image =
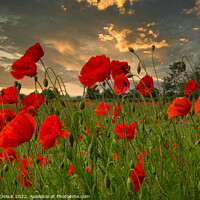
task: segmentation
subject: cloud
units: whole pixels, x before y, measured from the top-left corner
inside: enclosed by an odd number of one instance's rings
[[[189,42],[189,39],[184,38],[180,38],[180,41],[183,42]]]
[[[105,10],[109,7],[116,5],[119,11],[119,14],[124,14],[126,13],[126,9],[124,5],[127,2],[129,2],[130,6],[133,6],[133,2],[139,1],[141,0],[86,0],[87,3],[91,6],[96,6],[98,10],[103,11],[101,10]],[[127,9],[127,14],[131,15],[135,13],[135,10],[131,9],[129,9],[128,11]],[[84,0],[77,0],[78,3],[86,1]]]
[[[196,13],[197,17],[198,16],[200,15],[200,0],[196,0],[195,5],[193,8],[189,9],[183,9],[183,11],[187,14]]]
[[[127,29],[123,29],[122,31],[116,30],[114,24],[110,24],[109,26],[105,27],[104,26],[104,30],[108,32],[110,34],[102,35],[104,34],[99,34],[99,39],[104,42],[111,39],[116,42],[115,47],[121,52],[127,52],[128,50],[128,46],[130,46],[135,50],[146,49],[151,48],[153,44],[157,47],[155,48],[161,48],[167,46],[169,46],[168,45],[165,39],[160,42],[153,41],[153,38],[155,39],[156,38],[159,36],[159,31],[156,32],[158,33],[154,33],[151,29],[147,32],[146,29],[145,29],[141,27],[136,29],[140,32],[143,31],[145,31],[146,32],[146,36],[145,33],[140,33],[135,36],[134,34],[133,36],[133,30]],[[135,41],[134,43],[130,42],[128,38],[133,38],[134,35],[135,37]],[[152,39],[151,34],[153,37]]]

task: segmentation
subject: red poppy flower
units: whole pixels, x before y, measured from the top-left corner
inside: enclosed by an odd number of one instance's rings
[[[15,153],[14,148],[10,148],[6,150],[5,150],[3,154],[5,160],[6,162],[9,158],[10,161],[12,161],[17,158],[16,154]]]
[[[115,106],[113,106],[113,110],[111,112],[111,118],[113,125],[115,123],[116,119],[118,116],[120,111],[120,107],[118,106],[117,105],[115,110]]]
[[[18,166],[18,173],[17,177],[19,181],[20,186],[22,187],[23,185],[27,188],[33,186],[33,176],[30,172],[29,168],[27,167],[31,167],[32,168],[31,158],[26,158],[22,160],[21,161]]]
[[[10,86],[12,87],[4,88],[0,91],[4,91],[3,99],[3,103],[5,104],[9,104],[18,103],[18,100],[17,95],[19,98],[19,93],[18,89],[14,89],[16,88],[14,86]],[[2,96],[0,96],[0,103],[2,103]],[[16,92],[14,91],[16,90]]]
[[[37,94],[33,93],[35,94],[31,94],[26,97],[22,100],[22,104],[24,107],[23,106],[22,111],[27,112],[28,110],[28,113],[32,115],[34,117],[36,114],[35,109],[36,111],[43,102],[43,99],[42,94],[41,96],[38,92]],[[39,101],[39,105],[38,103]]]
[[[82,156],[84,156],[84,151],[81,151]]]
[[[199,97],[194,106],[194,110],[197,115],[200,116],[200,97]]]
[[[101,115],[105,116],[107,113],[109,109],[110,111],[110,108],[108,104],[103,102],[102,100],[99,104],[100,105],[96,107],[95,115],[96,114],[97,115]]]
[[[91,168],[87,166],[86,165],[85,172],[89,171],[87,172],[91,173]]]
[[[6,126],[6,124],[4,120],[4,114],[5,114],[6,121],[9,122],[16,117],[16,113],[13,111],[6,108],[6,110],[5,108],[3,113],[3,109],[0,110],[0,130],[1,132],[2,128]]]
[[[114,157],[112,158],[117,160],[118,159],[117,154],[115,154],[112,156]]]
[[[125,128],[125,132],[126,130],[125,136],[127,140],[128,141],[132,140],[135,134],[135,122],[133,123],[132,124],[128,126],[127,126],[125,123],[123,128],[123,124],[119,123],[116,124],[116,129],[115,131],[118,136],[118,138],[124,140],[124,126]]]
[[[179,116],[181,116],[185,115],[189,113],[192,106],[192,104],[188,99],[187,97],[179,97],[174,99],[172,104],[169,106],[167,110],[168,118],[169,119]]]
[[[46,167],[48,162],[52,162],[52,159],[49,160],[48,158],[43,156],[44,155],[37,154],[36,153],[35,158],[38,159],[39,163],[38,163],[40,167],[44,162],[44,167],[45,165]]]
[[[36,43],[36,44],[32,46],[27,50],[26,51],[24,55],[25,56],[30,56],[35,60],[33,61],[38,62],[39,59],[44,56],[44,52],[42,48],[39,43]]]
[[[88,128],[85,124],[85,129],[88,136],[90,135],[89,132]]]
[[[145,75],[140,81],[138,85],[138,90],[140,93],[141,94],[145,95],[145,97],[148,96],[151,91],[153,87],[153,78],[151,76],[147,75]]]
[[[70,164],[70,167],[67,173],[68,173],[68,175],[69,177],[71,172],[71,175],[74,175],[75,171],[75,169],[74,169],[72,164]]]
[[[125,76],[124,74],[120,74],[114,81],[114,90],[117,95],[124,93],[130,86],[130,84],[128,80]]]
[[[79,137],[78,141],[81,141],[83,137],[84,136],[80,134],[80,139]]]
[[[140,190],[140,186],[143,182],[144,178],[146,174],[146,173],[143,168],[141,163],[137,163],[134,168],[133,170],[135,171],[131,171],[130,177],[133,183],[133,192],[138,192]]]
[[[147,162],[145,158],[146,158],[147,154],[146,150],[144,149],[143,148],[143,153],[141,152],[140,151],[138,155],[139,163],[143,164],[143,159],[146,163]]]
[[[22,57],[13,63],[12,68],[13,71],[10,71],[11,75],[16,79],[22,79],[26,76],[32,77],[36,75],[37,75],[37,67],[34,60],[31,56],[22,56]]]
[[[195,91],[196,91],[197,87],[198,87],[197,83],[193,80],[189,80],[185,85],[185,88],[184,95],[187,95]]]
[[[92,86],[97,82],[101,82],[105,80],[107,78],[109,81],[110,77],[110,59],[104,55],[99,55],[101,56],[91,57],[90,59],[83,67],[81,70],[79,78],[80,82],[86,87],[90,88]]]
[[[26,113],[22,112],[21,112],[10,122],[1,130],[0,135],[0,147],[3,149],[7,149],[11,147],[16,147],[20,145],[25,142],[29,141],[34,133],[35,132],[36,124],[35,119],[30,115]]]
[[[114,60],[111,62],[110,68],[111,66],[111,74],[114,80],[115,80],[115,78],[119,76],[121,73],[125,74],[129,73],[128,66],[128,62],[121,62]]]
[[[39,143],[41,143],[42,148],[47,149],[54,147],[56,142],[56,138],[59,136],[62,138],[68,138],[69,136],[69,132],[65,130],[61,130],[63,127],[62,123],[60,122],[55,114],[53,114],[45,119],[42,123],[40,129],[38,133],[38,139]]]

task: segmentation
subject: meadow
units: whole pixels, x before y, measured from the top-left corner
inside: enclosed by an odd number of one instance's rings
[[[18,63],[13,63],[11,74],[16,80],[14,86],[1,90],[1,103],[2,109],[0,115],[1,128],[0,139],[0,199],[89,199],[164,199],[179,200],[186,199],[200,199],[200,116],[200,110],[199,101],[193,97],[193,84],[186,88],[187,92],[184,97],[176,98],[168,103],[164,98],[164,94],[159,93],[156,99],[152,97],[151,92],[154,80],[147,74],[136,86],[136,92],[131,98],[125,93],[129,87],[129,82],[134,80],[135,75],[131,74],[130,70],[125,62],[111,62],[104,56],[97,56],[91,58],[96,67],[91,68],[90,60],[82,68],[79,79],[84,86],[82,99],[76,103],[71,99],[67,92],[61,77],[52,72],[54,69],[46,68],[41,58],[43,56],[41,47],[36,44],[26,51],[24,57],[19,59]],[[104,96],[100,99],[90,100],[86,99],[86,87],[94,88],[99,87],[103,89],[110,88],[114,95],[114,99],[108,99]],[[35,92],[21,100],[19,95],[21,87],[20,80],[25,76],[29,76],[35,80]],[[50,100],[37,92],[38,88],[42,89],[46,88],[53,89],[55,100]],[[38,80],[35,64],[41,61],[45,70],[44,80]],[[147,72],[143,62],[139,59],[142,69]],[[129,49],[132,54],[134,49]]]

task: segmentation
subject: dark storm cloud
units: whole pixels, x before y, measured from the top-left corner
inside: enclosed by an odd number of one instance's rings
[[[43,59],[46,65],[53,68],[57,74],[61,74],[65,83],[72,83],[80,86],[78,76],[80,69],[90,57],[100,54],[104,54],[112,59],[123,61],[128,61],[132,68],[134,73],[136,73],[137,60],[132,54],[127,51],[127,47],[131,45],[135,48],[137,53],[145,60],[150,72],[154,77],[151,61],[151,46],[156,43],[155,58],[155,62],[158,67],[159,76],[163,77],[168,70],[168,66],[174,62],[180,60],[183,55],[188,55],[192,62],[198,60],[200,54],[199,47],[199,42],[200,20],[194,13],[188,14],[183,9],[192,9],[195,5],[195,1],[185,0],[154,0],[132,1],[118,1],[113,5],[105,7],[105,9],[100,10],[98,5],[90,5],[87,0],[79,0],[79,2],[74,0],[10,0],[8,1],[0,0],[0,6],[1,10],[0,15],[0,42],[0,66],[3,71],[4,76],[10,77],[9,70],[14,60],[18,59],[22,55],[28,47],[38,42],[42,45],[45,55]],[[44,75],[41,65],[39,63],[38,68],[39,79],[42,80]],[[30,78],[22,80],[24,86],[31,89]],[[12,84],[13,78],[8,78],[6,84]],[[120,2],[126,2],[119,9]],[[76,90],[80,93],[81,87]],[[191,28],[197,28],[196,30]]]

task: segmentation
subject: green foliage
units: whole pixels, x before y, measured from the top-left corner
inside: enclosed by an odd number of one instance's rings
[[[44,89],[42,93],[41,94],[43,97],[44,100],[47,95],[47,99],[49,99],[50,100],[55,98],[55,93],[54,95],[53,90],[49,89]]]
[[[87,88],[86,91],[86,98],[93,100],[95,99],[99,99],[100,97],[100,92],[98,88]]]

